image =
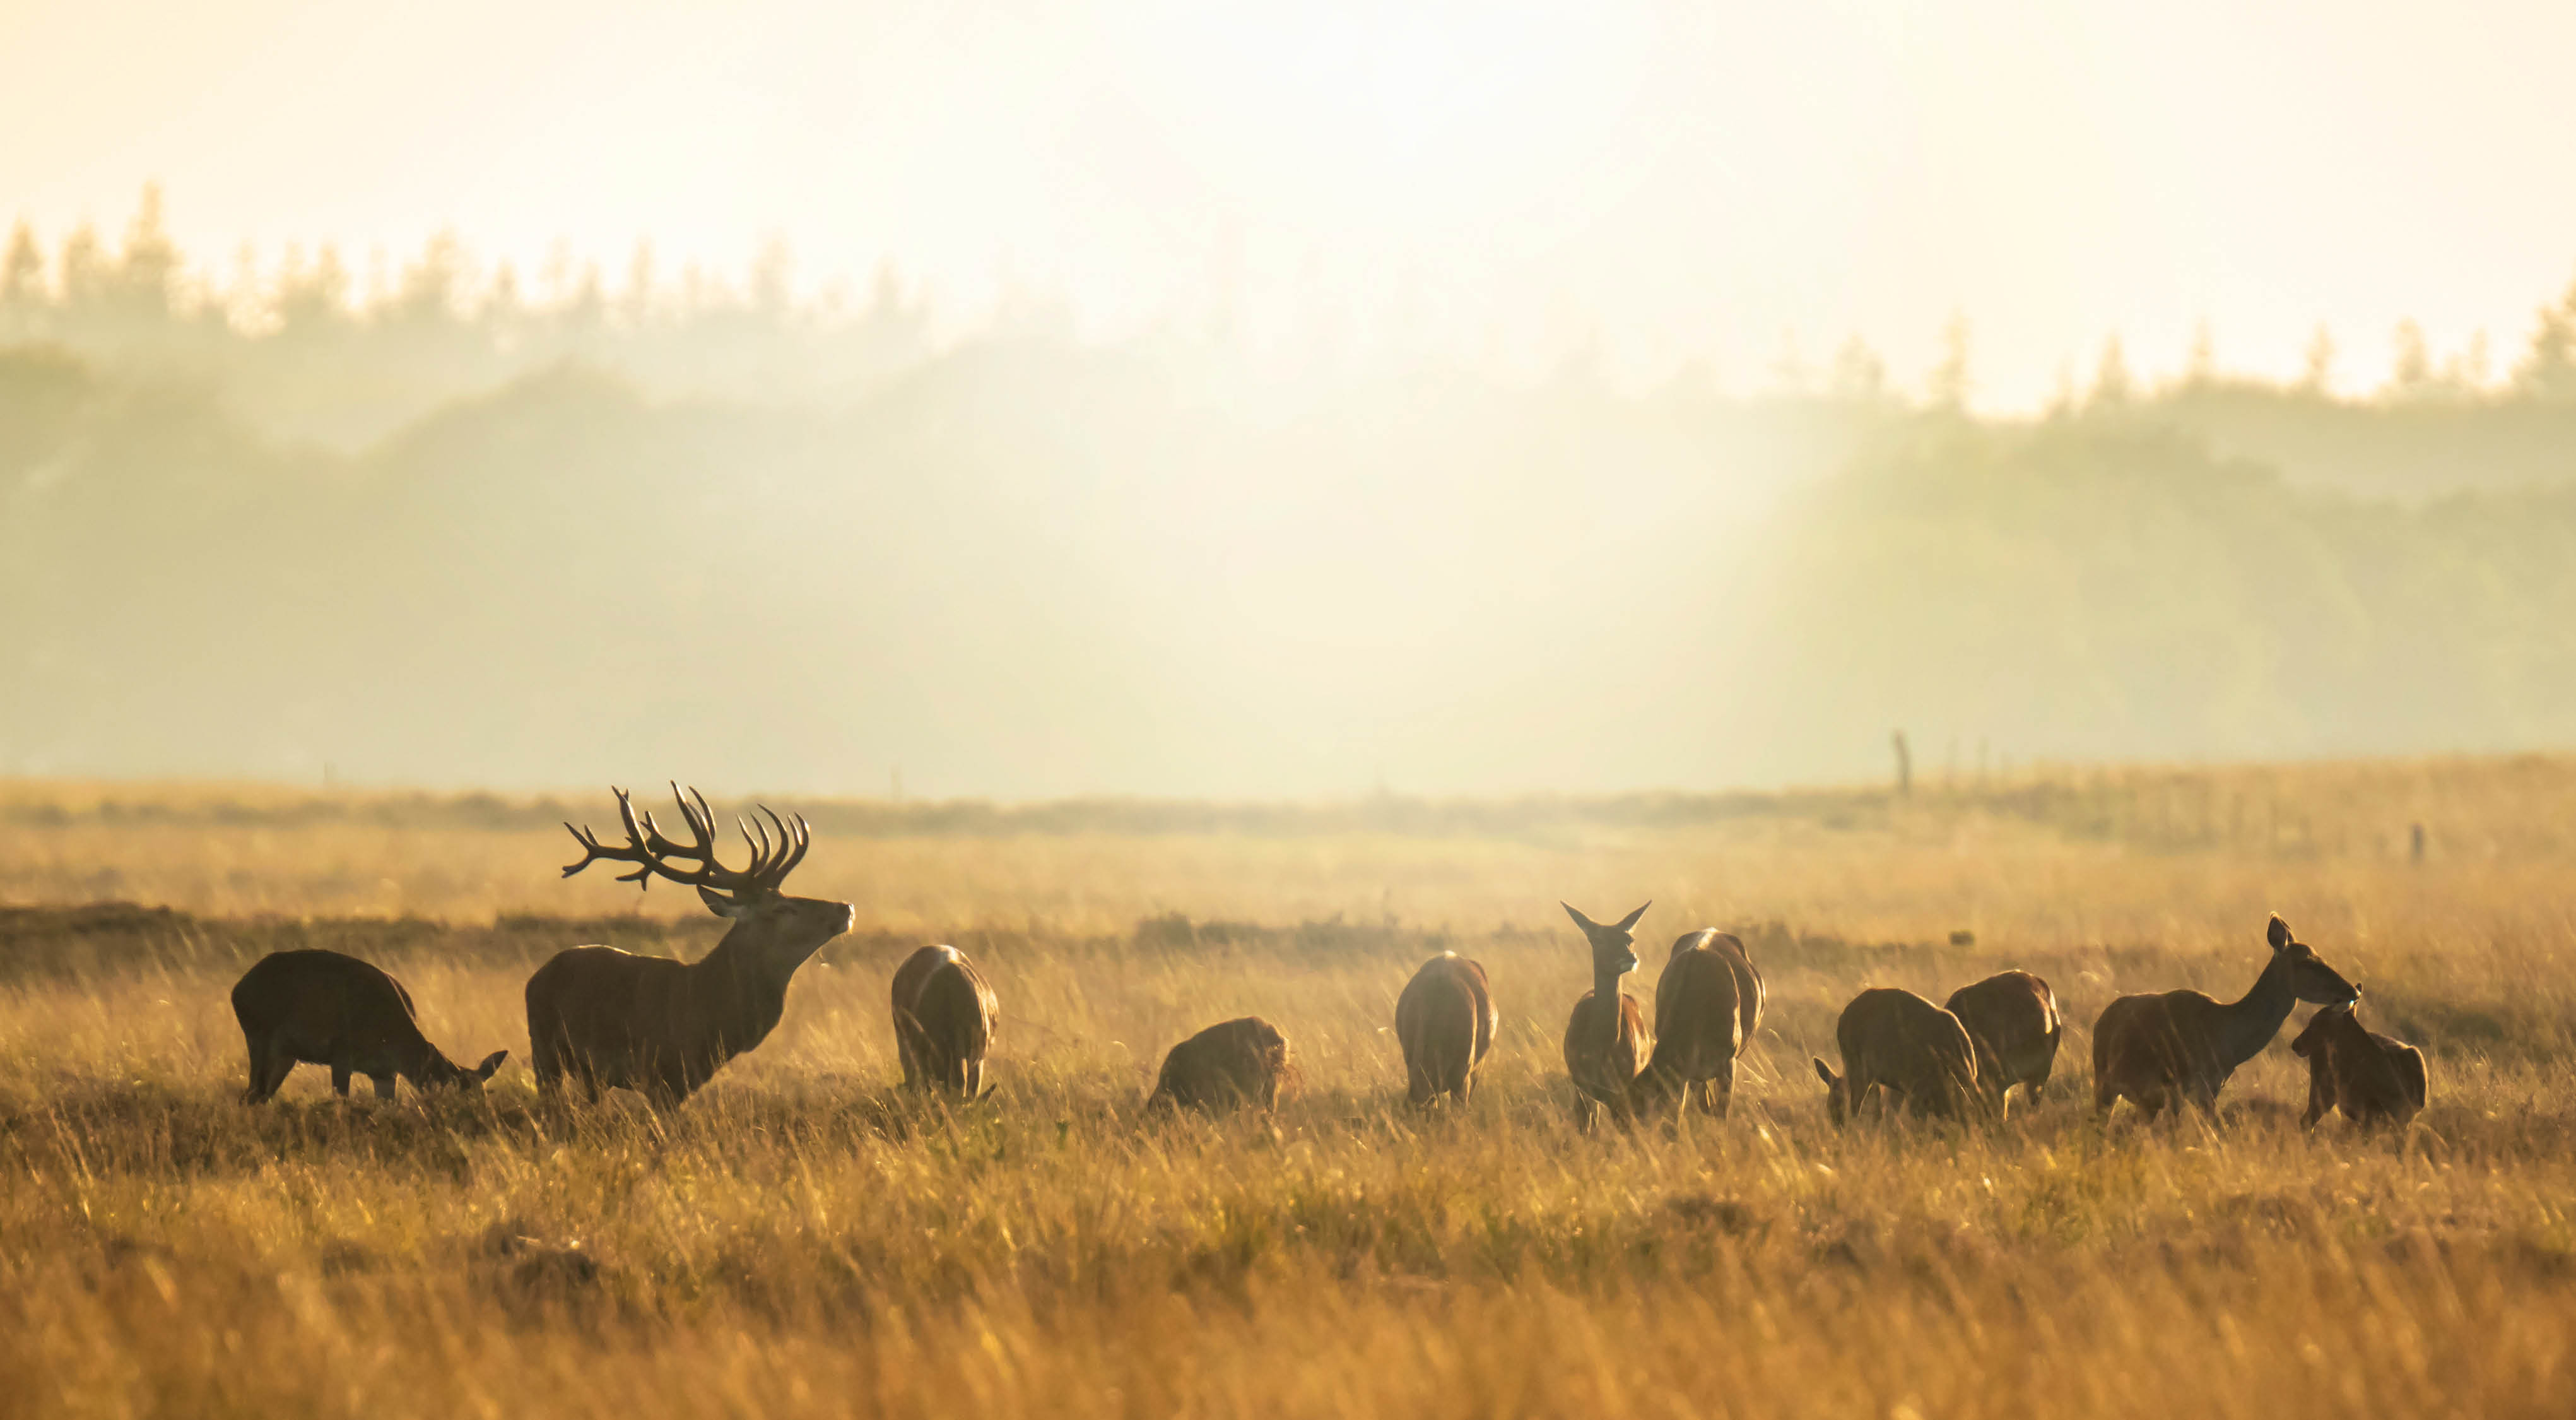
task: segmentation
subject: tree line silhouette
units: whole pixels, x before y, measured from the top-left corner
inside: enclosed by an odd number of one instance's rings
[[[923,305],[890,279],[864,304],[793,302],[779,262],[741,289],[571,278],[554,297],[523,299],[504,272],[474,281],[452,241],[356,297],[337,259],[294,260],[249,290],[194,283],[149,199],[117,247],[76,232],[48,256],[22,227],[0,262],[0,605],[0,772],[247,774],[535,787],[610,778],[681,753],[710,782],[870,793],[897,771],[922,794],[1274,793],[1694,787],[1881,775],[1889,726],[1907,726],[1928,767],[1981,743],[2007,758],[2352,754],[2565,746],[2576,720],[2576,291],[2550,307],[2502,380],[2428,361],[2366,400],[2224,374],[2209,360],[2149,388],[2113,349],[2088,387],[2031,418],[1976,416],[1965,323],[1924,398],[1901,396],[1864,346],[1773,392],[1729,395],[1693,379],[1626,393],[1574,368],[1532,388],[1453,369],[1341,374],[1249,393],[1222,349],[1172,337],[1086,347],[1040,325],[934,344]]]

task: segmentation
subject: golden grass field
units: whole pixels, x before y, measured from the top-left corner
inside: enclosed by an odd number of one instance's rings
[[[859,926],[805,969],[779,1031],[668,1120],[629,1097],[564,1115],[534,1107],[519,988],[551,951],[585,940],[695,955],[719,926],[682,893],[556,876],[574,854],[550,816],[609,817],[605,792],[550,804],[220,787],[0,783],[0,1412],[13,1416],[1662,1415],[1893,1417],[2576,1414],[2576,760],[2525,758],[2222,770],[2057,771],[1918,791],[1236,811],[1108,804],[1014,814],[809,803],[818,842],[792,890],[853,901]],[[2271,910],[2366,990],[2365,1020],[2427,1049],[2433,1104],[2403,1135],[2298,1129],[2305,1078],[2282,1038],[2231,1083],[2216,1125],[2090,1118],[2089,1023],[2115,993],[2192,985],[2233,997],[2259,970]],[[1574,1133],[1556,1038],[1588,969],[1559,897],[1603,916],[1655,899],[1640,932],[1643,998],[1670,938],[1702,924],[1743,932],[1773,994],[1731,1121],[1585,1138]],[[2006,965],[2047,975],[2072,1023],[2053,1098],[1988,1135],[1900,1125],[1835,1133],[1810,1070],[1845,999],[1868,984],[1946,991]],[[337,945],[396,971],[451,1056],[516,1052],[483,1101],[336,1101],[309,1066],[266,1108],[237,1104],[245,1064],[225,992],[249,960],[282,945]],[[1003,1001],[994,1098],[953,1115],[898,1099],[885,983],[903,951],[952,940],[980,963]],[[1444,1118],[1405,1112],[1391,1006],[1412,968],[1445,946],[1487,963],[1505,1023],[1472,1107]],[[1251,1011],[1287,1031],[1303,1083],[1274,1118],[1146,1120],[1137,1107],[1163,1048],[1200,1025]]]

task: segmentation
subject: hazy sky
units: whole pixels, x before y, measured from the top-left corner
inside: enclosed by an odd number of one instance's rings
[[[1167,321],[1198,328],[1222,312],[1267,349],[1400,358],[1429,350],[1527,368],[1590,341],[1634,379],[1704,357],[1731,388],[1764,384],[1790,341],[1814,364],[1856,330],[1917,381],[1952,310],[1971,317],[1982,402],[2031,404],[2119,332],[2137,366],[2171,370],[2206,317],[2225,365],[2286,373],[2320,320],[2339,332],[2348,387],[2376,380],[2396,321],[2414,316],[2446,354],[2483,328],[2509,365],[2539,304],[2576,277],[2576,5],[2199,0],[2112,4],[1360,4],[608,3],[0,2],[0,216],[25,216],[49,243],[78,220],[121,226],[146,180],[164,184],[173,229],[201,259],[324,239],[401,258],[443,227],[533,273],[558,241],[620,278],[637,241],[650,240],[666,274],[693,260],[738,273],[771,235],[796,251],[800,285],[865,281],[884,259],[929,289],[953,327],[985,318],[1006,286],[1068,302],[1087,333],[1111,337]]]

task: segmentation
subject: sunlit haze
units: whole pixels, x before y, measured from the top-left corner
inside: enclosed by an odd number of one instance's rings
[[[1899,383],[1920,381],[1954,312],[1971,322],[1981,406],[2036,407],[2116,334],[2141,372],[2177,370],[2204,320],[2225,368],[2287,376],[2321,322],[2347,352],[2336,378],[2365,389],[2387,368],[2395,323],[2415,319],[2443,357],[2483,332],[2504,352],[2576,267],[2576,186],[2562,180],[2576,116],[2576,8],[2540,3],[1819,4],[1815,5],[553,4],[8,4],[0,26],[0,210],[53,237],[85,219],[113,228],[156,180],[182,246],[211,264],[325,241],[398,261],[443,229],[533,279],[558,248],[620,275],[641,243],[671,272],[693,263],[737,280],[766,241],[784,240],[801,289],[867,284],[883,263],[928,294],[943,329],[974,329],[1009,300],[1062,304],[1090,337],[1221,321],[1273,356],[1405,364],[1427,354],[1529,373],[1590,350],[1624,381],[1654,381],[1696,359],[1726,388],[1761,388],[1790,357],[1819,367],[1855,333],[1881,351]]]
[[[0,633],[0,773],[521,788],[655,780],[913,798],[1466,796],[1737,787],[1999,774],[2036,764],[2523,752],[2576,745],[2576,106],[2576,8],[2366,5],[608,5],[154,4],[0,9]]]

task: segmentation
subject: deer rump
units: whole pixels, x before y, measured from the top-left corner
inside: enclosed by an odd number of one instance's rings
[[[1636,1084],[1639,1108],[1659,1107],[1676,1096],[1681,1105],[1696,1101],[1706,1112],[1723,1117],[1731,1100],[1736,1060],[1747,1041],[1746,1018],[1758,1019],[1759,995],[1748,1006],[1737,964],[1723,952],[1682,939],[1657,982],[1652,1053]]]
[[[1260,1017],[1245,1017],[1216,1024],[1175,1045],[1164,1059],[1155,1088],[1145,1103],[1149,1109],[1197,1108],[1211,1110],[1231,1109],[1254,1103],[1264,1110],[1275,1108],[1288,1068],[1289,1049],[1283,1034]]]
[[[2062,1018],[2048,982],[2032,973],[2014,970],[1999,973],[1955,991],[1944,1004],[1967,1030],[1976,1051],[1979,1084],[1997,1103],[2014,1084],[2023,1085],[2028,1100],[2036,1101],[2048,1082],[2062,1039]]]
[[[1736,980],[1736,996],[1740,1027],[1739,1053],[1752,1042],[1760,1024],[1767,998],[1767,989],[1759,970],[1751,963],[1748,952],[1740,938],[1734,934],[1713,929],[1701,929],[1678,938],[1671,951],[1674,959],[1694,950],[1715,954],[1727,962]],[[1659,1035],[1661,1030],[1660,1015],[1663,989],[1658,980]]]
[[[1407,1067],[1410,1103],[1423,1106],[1446,1094],[1463,1101],[1471,1095],[1473,1073],[1490,1049],[1499,1022],[1483,967],[1473,960],[1446,953],[1426,961],[1399,995],[1396,1014],[1397,1034]]]
[[[997,998],[981,975],[955,948],[942,945],[919,948],[897,971],[892,985],[892,1014],[906,1087],[944,1090],[971,1099],[983,1093],[983,1073],[997,1015]]]

